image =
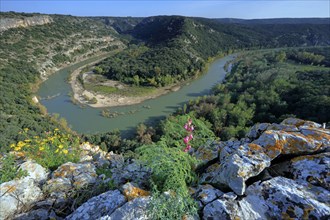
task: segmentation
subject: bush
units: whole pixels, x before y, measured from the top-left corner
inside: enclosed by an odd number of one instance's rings
[[[27,175],[26,171],[24,171],[20,169],[19,168],[15,162],[15,158],[13,155],[7,154],[0,160],[0,184],[6,182],[10,181],[16,178],[20,178]]]
[[[69,134],[63,134],[56,128],[53,132],[46,132],[46,137],[42,138],[38,136],[35,136],[31,139],[25,139],[24,141],[20,141],[16,144],[12,144],[11,147],[15,152],[21,152],[27,157],[34,160],[39,164],[51,170],[55,170],[59,166],[64,163],[69,162],[78,162],[80,154],[79,146],[79,142],[78,138],[74,137]],[[25,129],[22,133],[25,134],[29,129]]]

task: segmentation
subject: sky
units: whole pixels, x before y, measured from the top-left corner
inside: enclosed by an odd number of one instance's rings
[[[291,17],[295,18],[306,17],[330,17],[330,0],[148,0],[144,1],[134,0],[129,1],[109,0],[32,0],[0,0],[0,11],[30,12],[34,12],[50,14],[67,14],[77,16],[122,16],[143,17],[157,15],[177,15],[201,17],[216,18],[241,18],[245,19],[262,18],[287,18]]]

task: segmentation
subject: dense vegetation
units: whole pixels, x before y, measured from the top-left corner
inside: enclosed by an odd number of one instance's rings
[[[55,118],[46,115],[46,110],[40,106],[32,103],[32,89],[37,81],[40,81],[40,72],[52,72],[55,68],[68,62],[73,62],[79,57],[88,55],[92,55],[99,50],[107,50],[109,43],[103,41],[104,37],[119,35],[110,27],[107,27],[104,23],[90,19],[81,18],[77,18],[69,16],[51,16],[54,22],[46,25],[33,26],[26,28],[18,28],[10,29],[1,33],[0,42],[0,89],[1,93],[0,102],[0,151],[7,151],[11,143],[24,140],[19,133],[24,128],[29,128],[28,135],[31,137],[37,135],[43,135],[44,131],[54,130],[56,127],[66,125],[65,121],[62,118],[60,125]],[[9,13],[1,13],[1,17],[20,18],[26,16],[25,14]]]
[[[237,50],[256,48],[286,47],[316,45],[327,45],[330,32],[327,27],[329,22],[328,20],[323,20],[319,24],[299,23],[301,24],[273,23],[254,23],[250,24],[234,23],[228,24],[216,19],[190,18],[175,16],[159,16],[146,18],[130,30],[123,33],[129,34],[135,38],[132,42],[138,42],[137,46],[134,45],[112,57],[110,57],[98,64],[94,71],[99,74],[103,74],[109,78],[130,84],[149,86],[164,86],[188,79],[203,70],[209,58],[217,56],[222,56]]]
[[[214,133],[223,139],[227,139],[233,137],[243,137],[249,126],[254,123],[259,122],[279,122],[285,118],[291,116],[316,121],[321,123],[330,121],[330,115],[328,110],[330,106],[330,69],[329,60],[330,58],[329,47],[322,48],[294,49],[273,50],[262,52],[256,52],[244,53],[238,57],[232,67],[231,74],[227,75],[224,83],[216,86],[213,90],[213,95],[202,97],[190,102],[187,107],[190,114],[194,114],[198,118],[204,118],[211,122]]]

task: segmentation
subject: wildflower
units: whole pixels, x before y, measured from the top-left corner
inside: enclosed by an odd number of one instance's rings
[[[14,151],[20,151],[21,149],[22,148],[18,146],[14,148]]]
[[[189,141],[189,136],[186,136],[184,139],[184,143],[187,144]]]
[[[55,153],[58,153],[59,151],[59,149],[56,149]]]
[[[66,149],[65,148],[62,152],[65,154],[68,154],[68,150]]]
[[[58,147],[60,149],[62,149],[64,147],[61,143]]]
[[[27,128],[22,129],[26,132],[30,129],[28,128]]]
[[[10,148],[14,148],[15,146],[15,144],[11,144],[10,147]]]
[[[184,152],[188,152],[191,148],[191,145],[187,145],[185,149],[184,148]]]
[[[39,151],[43,151],[45,148],[43,147],[39,147]]]
[[[59,131],[59,129],[57,128],[55,128],[54,131]]]

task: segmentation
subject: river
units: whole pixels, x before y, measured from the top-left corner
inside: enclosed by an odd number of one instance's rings
[[[142,103],[134,105],[108,108],[111,112],[118,112],[123,114],[113,118],[106,118],[101,115],[102,108],[94,108],[87,106],[83,108],[72,103],[69,95],[72,91],[71,87],[67,80],[73,70],[96,60],[96,58],[92,58],[62,69],[58,71],[41,84],[37,94],[41,98],[40,102],[45,106],[49,114],[57,113],[62,117],[66,119],[71,128],[79,133],[89,133],[106,132],[115,129],[121,130],[124,136],[131,133],[139,123],[150,124],[156,120],[162,119],[175,111],[186,102],[198,96],[209,94],[211,88],[216,84],[220,82],[224,79],[226,72],[224,69],[226,62],[232,59],[234,55],[230,55],[226,57],[218,59],[211,63],[206,73],[197,79],[184,86],[179,90],[153,99],[147,100]],[[48,99],[46,97],[53,97]]]

